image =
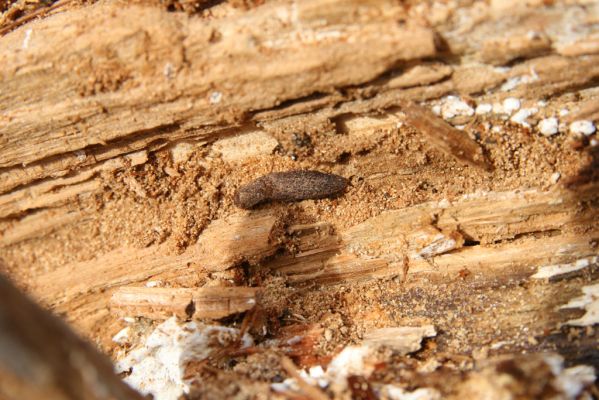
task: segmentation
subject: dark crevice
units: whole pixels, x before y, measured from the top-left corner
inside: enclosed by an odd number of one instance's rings
[[[326,97],[330,95],[330,93],[325,93],[317,91],[311,94],[302,97],[285,100],[276,106],[265,109],[260,110],[256,110],[255,113],[262,111],[276,111],[284,109],[302,103],[321,99]]]

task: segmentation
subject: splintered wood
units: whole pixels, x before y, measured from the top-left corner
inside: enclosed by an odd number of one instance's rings
[[[248,311],[256,305],[256,295],[260,288],[228,287],[211,287],[194,289],[182,288],[119,287],[113,294],[110,301],[113,308],[124,316],[142,316],[147,318],[162,319],[175,315],[182,319],[203,318],[210,318],[215,319],[225,317],[232,314]]]
[[[387,211],[339,234],[329,234],[327,229],[314,231],[314,226],[296,227],[291,231],[299,237],[299,252],[272,260],[266,265],[286,274],[292,282],[335,282],[370,279],[383,276],[400,276],[426,274],[455,274],[465,268],[473,272],[479,271],[486,276],[507,276],[530,275],[540,266],[558,262],[568,262],[597,253],[595,243],[589,239],[599,234],[596,229],[582,235],[566,231],[590,225],[597,217],[597,211],[592,209],[585,212],[575,211],[579,202],[593,197],[598,190],[595,184],[575,194],[564,190],[541,192],[534,190],[525,192],[483,193],[464,197],[456,201],[427,203],[400,210]],[[465,240],[475,241],[476,245],[464,246]],[[538,237],[525,235],[545,232],[544,236]],[[522,238],[515,241],[504,241],[518,236]],[[566,232],[557,235],[551,233],[561,230]]]
[[[429,139],[434,147],[456,158],[461,161],[482,169],[487,170],[490,168],[483,156],[482,150],[477,143],[462,132],[435,115],[429,110],[414,104],[407,104],[401,108],[404,110],[406,122],[414,127]]]
[[[100,293],[107,301],[113,289],[134,283],[139,283],[160,275],[178,273],[178,276],[191,276],[201,273],[221,271],[245,260],[255,262],[275,253],[277,240],[276,228],[280,217],[262,212],[256,212],[249,216],[243,215],[232,216],[226,219],[214,221],[206,230],[199,241],[182,254],[174,254],[165,246],[156,246],[143,249],[122,248],[91,261],[68,265],[44,275],[34,286],[34,294],[46,304],[68,308],[69,304],[88,300],[92,304],[96,302],[95,294]],[[138,311],[145,310],[149,317],[163,316],[169,313],[204,318],[222,316],[249,309],[251,299],[247,297],[254,289],[239,288],[222,290],[221,297],[213,295],[215,288],[197,292],[164,288],[125,288],[115,294],[113,300],[115,305]],[[84,317],[92,320],[98,316],[92,313]],[[186,309],[192,302],[194,307]],[[248,300],[246,305],[238,304]],[[220,301],[220,305],[212,304]]]

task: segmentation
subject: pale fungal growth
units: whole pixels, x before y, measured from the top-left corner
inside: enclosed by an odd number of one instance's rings
[[[83,150],[77,150],[79,151],[75,151],[74,153],[77,158],[77,159],[79,162],[83,162],[86,160],[87,156],[85,151]]]
[[[391,384],[387,384],[382,387],[381,392],[386,399],[393,400],[438,400],[442,399],[441,393],[433,388],[419,388],[413,391],[409,391],[400,387]]]
[[[174,75],[175,70],[173,65],[171,62],[167,62],[164,67],[163,70],[163,74],[167,79],[171,79],[175,76]]]
[[[21,48],[24,50],[28,48],[29,46],[30,41],[32,32],[32,29],[28,29],[25,31],[25,35],[22,44]]]
[[[578,120],[571,123],[569,127],[570,132],[577,134],[588,136],[592,135],[597,130],[593,122],[588,120]]]
[[[528,118],[538,112],[538,108],[523,108],[514,114],[509,120],[515,123],[526,127],[530,127],[530,125],[527,121]]]
[[[512,113],[520,108],[521,104],[520,100],[516,98],[510,97],[504,100],[502,104],[503,108],[503,112],[507,114],[512,114]]]
[[[539,80],[539,76],[533,68],[530,69],[530,74],[526,75],[518,76],[510,78],[502,85],[500,89],[505,92],[509,92],[522,84],[525,84]]]
[[[240,333],[237,329],[213,325],[207,325],[194,322],[178,324],[176,317],[172,317],[153,329],[152,333],[125,354],[119,357],[115,367],[118,373],[127,371],[129,373],[124,380],[131,386],[145,395],[151,394],[155,399],[174,400],[189,392],[190,383],[185,375],[186,365],[191,362],[205,360],[220,349],[237,340]],[[241,339],[241,349],[253,345],[253,340],[247,333]],[[119,333],[114,337],[118,339],[125,334]]]
[[[557,118],[553,117],[549,117],[551,118],[546,118],[541,120],[538,124],[537,127],[542,135],[547,136],[551,136],[558,133],[559,124]]]
[[[112,337],[112,341],[120,345],[124,345],[128,343],[129,343],[130,339],[131,331],[131,327],[127,326],[121,330],[116,334]]]
[[[475,112],[477,115],[481,115],[489,113],[492,111],[493,107],[491,104],[487,103],[481,103],[476,107]]]
[[[441,113],[442,117],[446,120],[451,119],[457,116],[474,116],[474,109],[469,105],[458,97],[454,96],[447,96],[444,101],[441,107]]]

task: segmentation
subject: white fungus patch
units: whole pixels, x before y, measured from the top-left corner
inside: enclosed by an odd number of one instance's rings
[[[476,107],[475,112],[477,115],[481,115],[490,113],[493,109],[493,108],[492,104],[486,103],[481,103]]]
[[[593,122],[588,120],[578,120],[571,123],[569,127],[570,132],[577,134],[588,136],[592,135],[597,130]]]
[[[538,108],[523,108],[516,112],[510,119],[511,122],[521,125],[525,127],[529,127],[531,126],[529,122],[527,122],[527,119],[538,112]]]
[[[530,74],[526,75],[518,76],[510,78],[502,85],[500,89],[505,92],[511,91],[522,84],[527,84],[539,80],[539,77],[534,68],[530,68]]]
[[[28,29],[25,31],[25,35],[21,46],[23,50],[27,49],[29,46],[29,45],[31,38],[32,33],[32,29]]]
[[[599,323],[599,284],[582,287],[583,295],[573,299],[567,304],[559,308],[563,309],[570,308],[580,308],[586,311],[584,315],[580,318],[568,321],[566,324],[576,326],[590,326]]]
[[[78,161],[80,162],[84,162],[86,160],[87,156],[86,152],[83,150],[78,150],[74,152],[75,156],[76,156]]]
[[[219,326],[205,325],[193,322],[182,324],[177,323],[176,317],[172,317],[161,324],[137,347],[116,362],[116,372],[130,371],[130,375],[124,379],[128,384],[145,395],[152,394],[155,398],[163,400],[175,400],[189,391],[189,383],[184,378],[185,366],[191,361],[200,361],[206,359],[215,351],[228,343],[240,333],[237,329]],[[243,348],[252,345],[252,338],[247,334],[242,338]]]
[[[121,330],[116,334],[112,337],[112,341],[120,345],[124,345],[130,342],[131,328],[128,326]]]
[[[441,114],[444,119],[448,120],[453,118],[457,116],[473,116],[475,112],[473,108],[461,99],[455,96],[447,96],[444,100],[441,106]]]
[[[570,368],[564,369],[557,377],[555,381],[557,387],[559,387],[566,396],[567,399],[577,399],[584,387],[594,383],[596,378],[595,371],[592,366],[584,365],[579,365]]]
[[[174,76],[175,70],[174,66],[171,62],[167,62],[164,66],[163,71],[163,75],[168,79],[172,79]]]
[[[521,105],[521,103],[519,99],[513,97],[509,97],[504,100],[502,104],[503,112],[507,114],[511,114],[519,109]]]
[[[559,122],[558,122],[557,118],[553,117],[549,117],[551,118],[547,118],[540,120],[537,126],[537,127],[542,135],[547,136],[547,137],[558,133]]]
[[[564,368],[564,358],[557,354],[549,353],[544,355],[544,360],[555,377],[553,381],[554,386],[564,395],[559,397],[564,399],[573,400],[577,398],[585,387],[591,385],[596,379],[595,371],[592,366],[584,365],[580,365],[568,368]]]

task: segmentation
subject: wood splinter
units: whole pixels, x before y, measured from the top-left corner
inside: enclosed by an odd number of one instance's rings
[[[479,169],[490,171],[491,167],[485,158],[479,145],[465,133],[455,128],[437,116],[428,109],[412,103],[407,103],[402,105],[402,110],[406,114],[405,121],[419,131],[429,139],[432,145],[447,154],[462,162]]]
[[[250,287],[210,287],[193,289],[189,288],[159,288],[137,287],[121,287],[111,296],[111,305],[120,315],[139,316],[154,319],[165,319],[175,315],[181,319],[220,318],[250,310],[256,305],[256,297],[260,288]]]

